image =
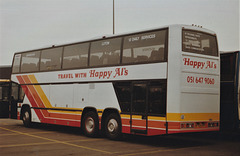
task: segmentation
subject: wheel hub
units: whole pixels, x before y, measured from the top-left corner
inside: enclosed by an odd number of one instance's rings
[[[29,113],[27,112],[25,112],[23,118],[24,121],[29,119]]]
[[[116,120],[114,119],[110,119],[108,123],[108,126],[107,127],[109,132],[111,133],[115,132],[118,128],[118,124]]]
[[[94,122],[93,118],[89,118],[91,117],[87,118],[85,125],[86,125],[86,129],[88,132],[92,132],[94,129]]]

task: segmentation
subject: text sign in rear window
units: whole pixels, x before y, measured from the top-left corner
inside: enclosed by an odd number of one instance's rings
[[[184,30],[183,28],[182,36],[183,34],[182,49],[182,50],[186,52],[190,52],[200,54],[215,56],[219,56],[218,55],[217,45],[216,36],[200,32],[191,30]]]
[[[199,39],[201,35],[200,33],[195,33],[185,32],[184,34],[185,38],[184,43],[185,43],[184,46],[185,44],[185,49],[196,50],[201,51],[204,49],[201,49],[201,44],[199,40]]]

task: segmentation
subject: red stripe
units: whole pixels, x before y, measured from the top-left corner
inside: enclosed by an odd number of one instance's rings
[[[48,113],[48,111],[46,110],[34,109],[35,112],[42,123],[48,123],[53,124],[64,125],[80,127],[80,115],[73,115],[56,113]],[[34,87],[31,85],[22,85],[23,90],[28,99],[33,107],[37,107],[38,108],[42,101]],[[20,83],[20,84],[24,84],[31,83],[31,82],[28,77],[29,76],[17,76],[17,78]],[[62,118],[60,119],[54,119],[46,118],[42,115],[44,114],[47,118],[47,116],[51,116],[57,118]],[[76,119],[79,121],[74,121],[64,120],[63,119]],[[45,106],[41,107],[44,108],[44,107]]]
[[[149,120],[148,122],[147,135],[150,136],[155,135],[159,135],[166,134],[166,128],[165,123],[167,122],[161,121],[153,121]],[[130,117],[129,119],[123,118],[121,119],[122,123],[122,133],[125,133],[129,134],[131,133],[130,124]],[[144,130],[147,128],[142,128],[136,127],[134,128],[134,125],[137,126],[144,126],[146,127],[146,121],[139,120],[135,120],[133,119],[132,123],[134,123],[133,127],[132,127],[133,129],[140,129]]]
[[[72,120],[70,119],[75,120],[80,120],[81,118],[79,114],[67,114],[53,113],[49,113],[49,117],[56,118],[68,119]]]
[[[42,110],[43,113],[45,117],[59,118],[62,119],[72,119],[74,120],[79,119],[80,121],[80,116],[78,115],[72,114],[68,114],[54,113],[50,113],[46,110]],[[46,108],[43,104],[43,102],[41,98],[38,94],[36,90],[33,85],[30,85],[28,86],[32,94],[36,100],[37,102],[38,108]],[[26,83],[32,83],[28,76],[25,76],[23,77]]]
[[[185,129],[173,130],[169,129],[168,132],[168,134],[181,133],[185,133],[196,132],[200,132],[215,131],[219,131],[219,128],[213,128],[199,129],[193,129],[195,128],[187,130]]]
[[[27,85],[28,88],[30,93],[31,93],[32,98],[36,101],[35,102],[36,106],[35,104],[34,107],[41,108],[40,106],[42,105],[42,109],[43,108],[44,108],[46,107],[41,104],[43,103],[41,99],[38,94],[33,85]],[[28,76],[24,75],[26,76],[23,76],[23,80],[26,81],[24,82],[28,84],[31,83],[30,78],[29,80]],[[41,111],[45,117],[48,117],[49,115],[48,111],[46,110],[41,110]],[[31,100],[30,102],[32,103]]]
[[[22,87],[25,94],[33,107],[37,107],[37,105],[35,101],[31,95],[30,91],[27,85],[23,85],[20,87]],[[40,119],[42,119],[41,122],[45,122],[44,119],[44,118],[41,112],[39,111],[41,110],[36,109],[38,110],[34,110],[37,115],[39,118]],[[25,84],[25,83],[22,77],[21,76],[17,76],[17,78],[20,83],[21,84]]]

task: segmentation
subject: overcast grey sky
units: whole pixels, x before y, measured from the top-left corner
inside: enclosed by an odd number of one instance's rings
[[[113,0],[0,0],[0,65],[11,65],[13,54],[16,52],[63,44],[80,41],[108,34],[112,34],[113,30],[112,25],[112,6]],[[240,7],[239,0],[115,0],[115,29],[116,34],[121,33],[153,28],[173,24],[196,24],[212,30],[216,32],[218,36],[219,46],[220,51],[234,51],[240,49],[239,42],[240,31],[239,10]]]

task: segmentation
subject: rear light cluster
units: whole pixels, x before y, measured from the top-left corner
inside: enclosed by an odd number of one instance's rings
[[[196,124],[196,128],[206,128],[207,126],[207,122],[197,122]]]
[[[208,122],[210,123],[206,122],[199,122],[191,123],[193,122],[189,123],[181,123],[181,128],[200,128],[215,127],[219,127],[219,123],[217,122]]]
[[[209,122],[208,125],[208,127],[219,127],[219,123],[217,122]]]
[[[181,128],[194,128],[194,123],[181,123]]]

